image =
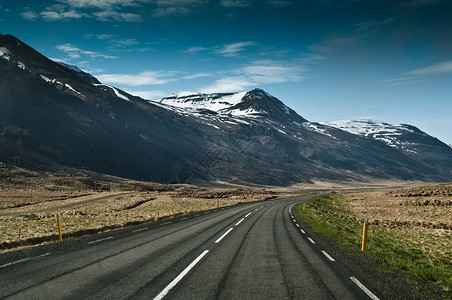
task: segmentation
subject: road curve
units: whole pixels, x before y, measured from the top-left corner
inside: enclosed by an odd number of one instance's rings
[[[308,196],[246,204],[199,213],[154,224],[147,224],[70,241],[0,255],[0,299],[51,299],[55,298],[76,299],[122,299],[126,298],[141,299],[356,299],[378,299],[377,286],[369,286],[369,281],[364,283],[362,274],[353,274],[349,268],[340,267],[342,257],[335,252],[334,256],[303,229],[290,210],[293,204],[305,201]]]

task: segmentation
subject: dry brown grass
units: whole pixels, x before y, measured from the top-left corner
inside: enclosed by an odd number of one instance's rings
[[[220,207],[232,205],[242,202],[258,201],[282,196],[285,194],[248,188],[217,189],[186,185],[165,185],[135,181],[102,179],[83,176],[72,177],[68,176],[60,177],[49,174],[34,173],[18,169],[7,170],[0,168],[0,176],[2,180],[0,187],[0,249],[12,248],[27,242],[31,244],[38,243],[44,240],[55,240],[57,231],[56,214],[60,216],[64,238],[88,233],[123,227],[129,225],[155,221],[161,219],[192,212],[213,209],[218,203]]]
[[[435,229],[436,234],[443,234],[450,235],[452,228],[452,192],[452,184],[444,184],[440,185],[433,185],[388,191],[358,193],[348,194],[350,204],[354,213],[358,216],[368,219],[372,224],[384,227],[397,227],[424,228]]]

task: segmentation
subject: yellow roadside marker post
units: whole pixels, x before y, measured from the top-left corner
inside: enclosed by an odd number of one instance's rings
[[[305,201],[303,205],[303,212],[305,212],[306,208],[306,202],[308,201]]]
[[[58,238],[59,242],[62,242],[63,241],[62,237],[61,226],[59,215],[57,215],[57,219],[58,233]]]
[[[363,229],[362,246],[362,252],[366,251],[367,243],[367,237],[368,225],[368,221],[365,221],[364,224]]]

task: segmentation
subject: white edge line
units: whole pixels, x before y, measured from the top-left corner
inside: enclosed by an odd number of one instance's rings
[[[316,244],[314,240],[312,238],[308,237],[307,238],[312,244]]]
[[[155,300],[159,300],[165,297],[170,290],[175,287],[182,278],[200,261],[209,251],[210,250],[206,250],[198,256],[190,265],[186,268],[172,281],[165,288],[165,289],[160,292],[154,299]]]
[[[35,257],[27,258],[16,261],[11,262],[0,266],[0,268],[2,268],[12,265],[27,261],[33,259],[41,257],[44,257],[49,255],[52,253],[44,253],[46,254],[39,255]]]
[[[296,226],[299,227],[300,227],[299,224],[295,223]]]
[[[379,298],[368,289],[358,280],[354,277],[353,276],[349,278],[372,299],[375,300],[379,300]]]
[[[302,229],[299,230],[304,234],[305,234],[305,231]]]
[[[222,236],[215,241],[215,243],[219,243],[223,238],[233,230],[233,228],[230,228],[229,230],[225,232]]]
[[[234,225],[237,226],[245,219],[243,218]]]
[[[161,224],[159,225],[161,226],[170,224],[173,222],[166,222]]]
[[[335,261],[334,258],[331,257],[326,251],[322,250],[322,252],[330,261],[334,262]]]
[[[189,217],[185,217],[180,219],[182,221],[183,220],[187,220],[188,218]]]
[[[134,230],[133,232],[140,232],[148,229],[148,227],[144,227],[144,228]]]
[[[32,258],[27,258],[23,259],[16,261],[5,264],[0,266],[0,268],[2,268],[12,265],[20,263],[26,261],[30,260]]]
[[[114,238],[111,236],[106,238],[105,238],[89,242],[86,244],[92,244],[107,240],[112,239]]]

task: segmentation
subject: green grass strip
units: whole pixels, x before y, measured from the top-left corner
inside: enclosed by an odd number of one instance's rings
[[[406,276],[405,280],[419,289],[418,280],[430,282],[435,289],[440,291],[448,299],[452,299],[452,251],[445,242],[445,237],[437,236],[425,229],[405,228],[387,228],[375,226],[369,224],[366,255],[380,264],[382,272],[390,272],[396,270],[402,271]],[[296,205],[297,213],[303,221],[315,231],[335,241],[340,248],[355,253],[361,252],[363,225],[363,220],[355,215],[348,204],[344,195],[333,193],[317,197],[307,202],[305,212],[303,212],[303,203]]]

